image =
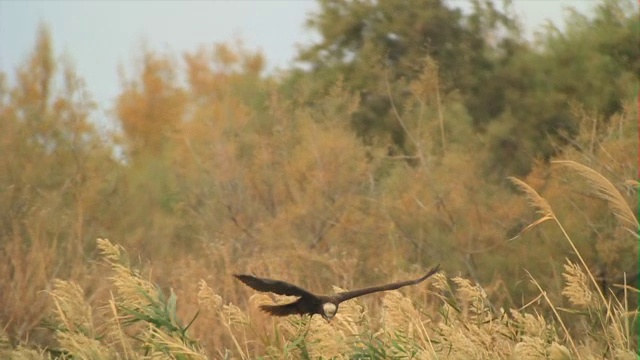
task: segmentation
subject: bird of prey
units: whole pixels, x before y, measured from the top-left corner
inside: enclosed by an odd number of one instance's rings
[[[397,282],[349,291],[339,293],[331,295],[317,295],[310,292],[295,285],[283,281],[256,277],[251,275],[241,274],[233,274],[236,278],[248,286],[260,292],[269,292],[281,295],[295,296],[300,298],[292,302],[279,305],[261,305],[260,308],[267,313],[276,316],[285,316],[295,314],[303,315],[308,314],[312,316],[317,313],[327,320],[331,320],[337,312],[340,303],[350,299],[372,293],[397,289],[405,286],[418,284],[439,271],[440,267],[438,265],[430,270],[427,274],[417,279]]]

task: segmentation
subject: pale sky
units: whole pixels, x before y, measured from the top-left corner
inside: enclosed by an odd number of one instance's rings
[[[110,109],[120,89],[120,82],[117,69],[120,64],[129,69],[140,54],[140,48],[143,44],[162,52],[167,51],[179,59],[183,53],[196,51],[200,45],[209,45],[241,38],[248,49],[261,49],[266,58],[268,69],[287,68],[297,52],[296,44],[308,44],[317,37],[303,27],[308,14],[317,9],[316,3],[310,0],[214,1],[103,1],[58,1],[0,0],[0,71],[7,73],[11,82],[17,66],[25,61],[34,44],[39,22],[44,21],[51,30],[56,56],[64,55],[72,60],[79,75],[85,79],[89,90],[101,108],[97,117],[105,117],[105,111]],[[565,7],[575,7],[579,12],[589,15],[597,2],[590,0],[514,0],[515,10],[530,33],[548,19],[559,25],[566,14]],[[470,2],[463,0],[448,1],[452,6],[468,8]]]

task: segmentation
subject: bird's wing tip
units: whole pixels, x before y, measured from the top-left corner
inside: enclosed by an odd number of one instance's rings
[[[232,276],[239,280],[243,281],[243,280],[248,278],[251,276],[247,274],[235,273],[233,273]]]
[[[428,271],[427,276],[427,277],[433,275],[437,273],[441,270],[440,265],[441,264],[437,264],[437,265],[433,267]]]

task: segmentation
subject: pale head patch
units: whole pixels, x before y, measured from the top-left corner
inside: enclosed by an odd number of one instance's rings
[[[324,315],[326,318],[330,318],[334,317],[337,311],[337,307],[335,304],[331,303],[324,303],[323,305],[323,309]]]

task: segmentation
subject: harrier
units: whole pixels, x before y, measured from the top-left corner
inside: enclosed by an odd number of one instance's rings
[[[347,300],[372,293],[397,289],[405,286],[418,284],[439,271],[439,265],[433,268],[425,275],[417,279],[397,282],[349,291],[339,293],[332,295],[317,295],[310,292],[295,285],[283,281],[256,277],[251,275],[241,274],[233,274],[236,278],[248,286],[260,292],[269,292],[281,295],[295,296],[300,298],[293,302],[280,305],[261,305],[260,308],[264,311],[275,316],[285,316],[295,314],[303,315],[308,314],[312,316],[317,313],[327,320],[332,319],[337,312],[340,303]]]

